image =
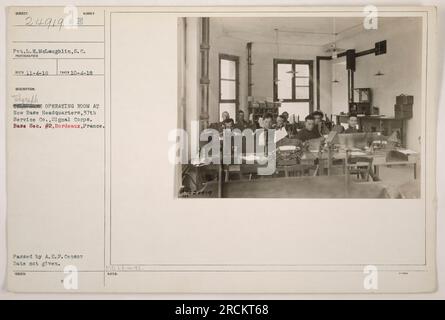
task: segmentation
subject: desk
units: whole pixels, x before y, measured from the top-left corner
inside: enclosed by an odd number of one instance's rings
[[[414,179],[417,179],[417,164],[419,160],[419,153],[415,152],[411,152],[403,156],[403,152],[407,150],[403,149],[395,149],[397,150],[392,150],[382,153],[376,153],[373,160],[374,170],[378,178],[379,168],[381,166],[400,165],[413,166],[413,173]]]
[[[263,181],[276,178],[279,172],[284,172],[284,178],[277,178],[281,179],[289,178],[293,172],[296,176],[304,176],[305,174],[319,177],[324,176],[332,176],[331,171],[332,167],[339,167],[345,169],[346,152],[342,148],[338,151],[329,153],[326,149],[322,152],[314,151],[305,151],[301,157],[300,162],[294,165],[277,166],[274,174],[266,177],[268,179],[261,179],[266,176],[257,176]],[[358,151],[351,154],[350,159],[354,159],[364,158],[369,160],[370,164],[369,173],[373,181],[380,181],[379,170],[380,166],[400,165],[413,166],[414,176],[416,180],[416,170],[419,154],[415,152],[409,152],[405,149],[383,150],[371,152],[367,151]],[[238,174],[240,180],[248,181],[258,174],[258,169],[262,167],[267,167],[267,164],[253,163],[248,163],[244,162],[238,165],[230,165],[212,164],[195,167],[201,174],[209,176],[220,184],[218,191],[221,197],[226,183],[232,182],[229,177],[230,174]],[[336,160],[342,163],[339,166],[332,163]],[[247,174],[249,179],[244,179]],[[344,169],[342,177],[346,172]],[[202,187],[202,182],[198,184]]]
[[[365,116],[359,115],[358,118],[359,125],[359,129],[363,132],[381,132],[385,136],[389,136],[395,131],[400,131],[400,138],[402,146],[406,146],[406,139],[405,120],[392,117],[388,117],[383,115]],[[336,115],[340,123],[348,123],[348,115]]]
[[[371,152],[361,151],[356,154],[352,153],[350,159],[358,159],[362,158],[367,159],[371,162],[374,169],[371,173],[372,178],[376,181],[380,179],[379,174],[379,167],[382,166],[399,165],[412,166],[414,179],[417,179],[417,165],[419,157],[419,153],[410,151],[410,152],[402,148],[391,150],[383,150]],[[320,167],[318,175],[324,175],[324,169],[327,168],[327,175],[330,175],[330,172],[333,167],[339,167],[344,166],[344,162],[346,158],[346,152],[344,150],[336,152],[332,152],[330,160],[328,151],[324,151],[319,156],[317,152],[313,152],[307,157],[317,158]],[[332,162],[339,159],[342,163],[341,165],[333,165]]]

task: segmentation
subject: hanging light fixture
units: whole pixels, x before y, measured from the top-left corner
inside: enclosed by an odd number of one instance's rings
[[[337,37],[336,28],[336,21],[334,16],[333,18],[333,42],[331,46],[331,50],[332,56],[331,55],[332,60],[336,60],[338,57],[338,52],[339,50],[344,51],[343,49],[338,49],[336,46],[336,35]],[[336,83],[334,84],[341,82],[337,79],[336,74],[336,67],[334,62],[333,67],[334,76],[332,82],[332,83]]]
[[[296,75],[298,72],[292,68],[292,69],[285,72],[288,74],[292,74],[293,77],[296,77]]]
[[[333,42],[332,55],[332,59],[334,60],[338,58],[338,56],[336,44],[336,21],[334,16],[333,18]]]
[[[333,65],[334,69],[333,67],[334,76],[332,82],[333,83],[337,83],[341,82],[336,78],[336,69],[335,64]]]
[[[373,75],[375,76],[382,76],[386,75],[379,70],[376,74]]]
[[[279,41],[278,36],[279,38],[279,32],[278,28],[276,28],[274,29],[275,33],[275,37],[276,51],[276,55],[278,59],[280,55],[279,46]],[[295,75],[299,72],[292,70],[288,70],[290,71],[286,71],[286,73],[291,74],[295,77]],[[278,74],[276,80],[275,78],[275,83],[276,83],[281,80],[278,79]]]
[[[334,16],[333,18],[333,31],[332,36],[333,36],[332,40],[333,40],[326,52],[331,53],[331,58],[334,60],[338,58],[338,53],[346,50],[338,48],[337,49],[336,40],[337,35],[336,28],[336,21]]]
[[[338,56],[336,48],[336,39],[335,16],[333,19],[333,43],[332,56],[332,60],[334,60],[338,58]],[[332,82],[333,83],[339,83],[339,82],[336,77],[336,68],[335,64],[333,64],[333,68],[334,76]]]
[[[336,21],[334,16],[333,19],[333,46],[332,55],[332,59],[334,59],[334,60],[338,58],[338,56],[336,44]]]
[[[375,54],[377,62],[380,66],[381,68],[382,64],[382,61],[383,57],[386,52],[386,40],[382,41],[375,43]],[[380,68],[379,68],[377,72],[373,75],[377,77],[383,76],[386,74],[382,72]]]
[[[278,59],[280,54],[279,51],[278,34],[278,28],[276,28],[274,29],[275,33],[275,37],[276,51],[276,56]],[[274,80],[274,84],[276,84],[280,81],[278,77],[278,72]]]

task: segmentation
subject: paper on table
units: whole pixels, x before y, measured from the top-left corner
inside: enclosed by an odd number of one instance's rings
[[[290,145],[288,146],[281,146],[277,148],[281,151],[290,151],[297,150],[297,146],[294,146]]]
[[[351,156],[365,156],[366,154],[366,153],[359,151],[352,151],[351,154]]]
[[[416,154],[418,153],[414,151],[409,149],[397,149],[397,151],[403,154],[408,155],[412,154]]]
[[[275,131],[275,137],[274,139],[275,143],[281,140],[287,136],[287,132],[284,127]]]

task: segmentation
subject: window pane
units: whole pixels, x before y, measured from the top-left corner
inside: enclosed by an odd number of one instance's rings
[[[278,64],[277,67],[277,74],[278,78],[277,87],[278,91],[277,93],[278,99],[292,99],[292,80],[293,74],[288,72],[292,71],[292,65],[290,64]]]
[[[309,86],[309,78],[295,78],[295,82],[296,86]]]
[[[309,99],[309,87],[296,87],[295,90],[295,98],[298,99]]]
[[[234,103],[220,103],[219,105],[220,109],[220,113],[219,118],[221,122],[222,120],[222,113],[226,111],[229,113],[230,118],[234,119],[235,121],[236,109],[236,104]]]
[[[221,80],[221,99],[228,100],[226,99],[231,99],[235,100],[236,98],[236,83],[235,81],[227,80]]]
[[[296,76],[307,77],[309,77],[309,65],[307,64],[296,64],[295,66]]]
[[[285,111],[289,113],[289,121],[291,121],[294,114],[295,121],[297,121],[299,116],[299,121],[303,121],[305,117],[309,114],[309,102],[285,102],[287,103],[282,103],[280,109],[280,113],[285,112]]]
[[[236,62],[234,61],[222,59],[220,60],[221,66],[221,79],[231,79],[235,80],[236,78]]]

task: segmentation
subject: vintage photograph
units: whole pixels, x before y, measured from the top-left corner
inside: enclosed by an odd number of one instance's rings
[[[177,198],[371,198],[420,199],[422,131],[422,21],[420,17],[361,17],[178,17],[178,126],[181,130],[178,172]]]
[[[444,280],[437,266],[445,264],[436,247],[444,233],[440,215],[443,149],[436,139],[445,134],[439,99],[444,87],[441,49],[443,6],[326,5],[313,2],[312,6],[224,6],[196,5],[84,6],[10,6],[3,11],[6,17],[4,78],[5,152],[5,194],[3,243],[4,295],[13,299],[36,294],[49,297],[104,294],[156,297],[165,295],[208,297],[246,294],[254,297],[315,298],[358,297],[374,299],[379,292],[384,297],[437,297]],[[193,315],[209,318],[224,315],[275,315],[264,303],[237,305],[221,314],[217,306],[181,303],[169,309],[167,317]],[[250,314],[241,311],[255,305]]]

